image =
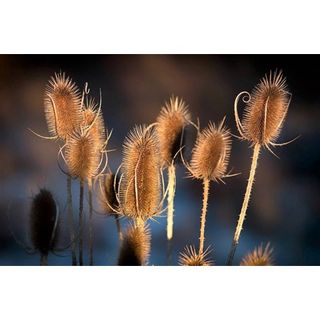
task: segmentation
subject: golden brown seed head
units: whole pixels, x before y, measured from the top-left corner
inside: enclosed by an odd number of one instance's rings
[[[139,266],[147,264],[150,252],[150,245],[151,237],[150,232],[148,226],[140,226],[130,225],[126,231],[123,239],[121,245],[120,254],[118,260],[118,265],[123,266]]]
[[[224,127],[223,120],[218,128],[210,122],[207,128],[203,129],[199,134],[194,148],[193,148],[190,166],[191,175],[198,179],[206,179],[216,181],[222,178],[226,173],[231,147],[231,141],[229,131]]]
[[[211,266],[212,262],[206,258],[209,253],[208,249],[201,254],[199,254],[195,248],[196,247],[191,246],[187,246],[186,248],[185,246],[184,252],[180,253],[179,264],[183,266]]]
[[[247,104],[244,112],[243,133],[244,138],[250,141],[254,144],[266,145],[276,140],[280,133],[288,108],[291,96],[291,95],[287,90],[286,80],[281,73],[274,72],[272,75],[271,71],[269,77],[266,75],[260,82],[253,91],[251,95],[251,98]]]
[[[74,82],[63,73],[59,73],[52,77],[46,89],[44,103],[45,114],[49,131],[52,136],[56,136],[61,139],[66,140],[68,136],[72,134],[73,131],[79,129],[82,122],[81,105],[81,101],[79,91]]]
[[[106,173],[102,178],[103,184],[101,189],[99,198],[101,207],[102,207],[104,213],[115,213],[118,208],[119,204],[116,195],[116,191],[118,187],[118,181],[115,181],[115,175],[111,173]]]
[[[240,264],[242,266],[272,266],[273,264],[273,259],[272,255],[273,249],[271,248],[269,242],[264,249],[262,245],[261,245],[253,251],[247,254],[242,260]]]
[[[173,160],[173,158],[179,150],[182,136],[184,128],[190,120],[190,115],[187,108],[185,102],[177,97],[170,97],[170,103],[166,102],[164,107],[162,107],[161,111],[157,119],[157,123],[156,132],[158,137],[160,149],[161,163],[163,167],[169,166]]]
[[[120,184],[120,209],[121,213],[135,219],[141,219],[144,221],[158,213],[160,209],[161,185],[159,153],[154,132],[151,130],[142,126],[136,126],[129,134],[124,144],[123,153],[122,176],[122,180]]]

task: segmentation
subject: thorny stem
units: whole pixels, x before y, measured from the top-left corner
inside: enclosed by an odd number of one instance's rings
[[[122,241],[123,237],[121,227],[119,216],[116,214],[114,214],[115,219],[116,223],[118,236],[120,241]]]
[[[250,172],[248,181],[244,198],[241,210],[236,228],[230,252],[228,257],[227,264],[228,265],[232,265],[233,260],[236,249],[239,242],[239,240],[246,214],[254,180],[259,155],[261,147],[261,145],[259,144],[255,144],[254,148],[253,153]]]
[[[203,202],[201,215],[200,226],[199,248],[199,255],[202,255],[204,250],[205,230],[206,217],[208,201],[209,192],[210,180],[208,179],[204,179],[203,182]]]
[[[68,218],[70,237],[71,241],[72,255],[72,265],[77,265],[76,248],[75,240],[74,227],[73,211],[72,200],[71,180],[71,176],[67,176],[67,185],[68,205]]]
[[[90,186],[88,191],[89,195],[89,265],[92,266],[93,264],[93,214],[92,195],[92,190]]]
[[[80,187],[79,206],[79,265],[82,266],[83,264],[83,199],[84,187],[84,183],[82,179],[80,181]]]
[[[167,215],[167,259],[169,266],[171,261],[172,249],[173,227],[174,202],[175,193],[176,181],[176,176],[175,167],[173,163],[168,167],[168,195],[167,200],[168,204]]]
[[[40,257],[40,266],[48,266],[48,256],[44,254],[41,254]]]

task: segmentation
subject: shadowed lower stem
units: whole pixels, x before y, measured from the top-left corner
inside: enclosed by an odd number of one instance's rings
[[[206,217],[208,201],[209,191],[210,184],[210,180],[208,179],[204,179],[203,182],[203,202],[201,215],[200,224],[200,228],[199,247],[199,255],[202,255],[204,250],[205,230]]]
[[[88,191],[89,195],[89,265],[92,266],[93,264],[93,214],[92,195],[92,189],[90,186]]]
[[[40,266],[48,266],[48,256],[44,254],[41,254],[40,257]]]
[[[71,180],[71,176],[67,176],[67,187],[68,207],[68,219],[70,236],[72,255],[72,265],[77,265],[76,248],[75,240],[74,227],[73,211],[72,200]]]
[[[83,266],[83,201],[84,185],[83,180],[80,180],[80,187],[79,206],[79,265]]]
[[[257,143],[254,147],[252,159],[250,172],[248,181],[245,194],[244,199],[239,217],[234,236],[232,243],[231,249],[228,257],[227,264],[228,265],[232,265],[233,260],[236,249],[239,242],[239,240],[243,225],[246,215],[246,213],[248,206],[252,189],[253,184],[256,170],[257,166],[258,159],[261,147],[261,145]]]
[[[120,241],[122,241],[123,237],[121,228],[120,219],[118,215],[116,214],[114,214],[115,219],[116,223],[117,230],[118,236]]]
[[[167,215],[167,261],[169,266],[171,263],[172,249],[173,227],[174,204],[175,188],[176,182],[176,178],[175,167],[173,163],[168,167],[168,195],[167,200],[168,204]]]

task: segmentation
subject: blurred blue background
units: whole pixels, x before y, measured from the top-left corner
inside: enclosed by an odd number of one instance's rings
[[[31,200],[41,187],[46,187],[54,193],[62,212],[60,248],[68,243],[67,221],[65,212],[66,198],[66,179],[57,166],[57,156],[58,144],[39,139],[28,132],[27,127],[45,135],[47,131],[43,107],[43,93],[48,80],[55,72],[63,71],[75,81],[81,89],[88,81],[92,95],[98,99],[101,87],[103,102],[103,113],[106,126],[114,131],[108,148],[117,150],[110,154],[109,163],[112,170],[116,170],[121,161],[122,143],[127,133],[135,124],[150,123],[156,119],[162,105],[173,94],[183,97],[188,104],[194,122],[198,116],[203,127],[211,120],[218,123],[226,114],[226,125],[237,135],[233,113],[233,102],[239,92],[244,90],[251,91],[265,73],[277,68],[283,70],[293,97],[279,141],[283,142],[300,135],[300,139],[288,145],[275,150],[280,160],[264,149],[260,158],[253,192],[239,246],[236,253],[235,264],[239,264],[241,257],[260,244],[270,242],[274,249],[275,265],[320,265],[319,163],[320,153],[318,142],[320,137],[319,112],[320,96],[318,76],[320,72],[320,57],[316,55],[1,55],[0,61],[0,265],[39,265],[39,255],[28,255],[9,233],[11,228],[19,239],[30,246],[28,231],[28,219]],[[241,142],[234,137],[229,167],[242,174],[227,180],[226,185],[211,183],[206,230],[206,246],[210,245],[213,250],[210,257],[218,265],[224,265],[227,257],[241,205],[250,166],[251,150],[246,142]],[[180,165],[178,170],[175,206],[174,235],[172,264],[177,265],[179,252],[188,244],[198,245],[202,184],[198,181],[186,178],[186,170]],[[94,252],[96,265],[116,265],[119,246],[114,218],[95,214],[94,220],[95,240]],[[166,265],[166,219],[165,215],[150,223],[152,234],[152,248],[149,265]],[[69,252],[64,252],[65,257],[49,256],[49,265],[70,265],[71,259]],[[190,128],[187,137],[187,158],[194,142],[194,134]],[[78,205],[78,182],[73,181],[73,194],[75,213]],[[127,220],[121,220],[123,227],[127,224]],[[7,219],[7,212],[10,216],[10,228]],[[87,211],[88,202],[86,197],[85,206]],[[96,202],[95,209],[100,210]]]

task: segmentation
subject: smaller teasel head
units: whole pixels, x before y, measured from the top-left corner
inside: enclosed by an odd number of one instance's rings
[[[181,254],[180,252],[179,264],[182,266],[210,266],[213,264],[212,261],[208,260],[207,257],[210,252],[208,248],[201,254],[198,253],[194,246],[187,246]]]
[[[274,144],[279,135],[287,113],[291,98],[291,95],[287,88],[286,78],[284,78],[282,72],[270,72],[270,74],[263,77],[260,82],[254,89],[251,94],[247,92],[242,92],[236,97],[234,109],[235,113],[235,118],[238,130],[242,139],[250,141],[253,145],[257,144],[268,147],[269,144]],[[242,95],[246,95],[242,99],[245,104],[244,115],[243,121],[241,122],[239,117],[237,107],[239,99]]]
[[[58,225],[59,213],[58,208],[51,192],[45,189],[41,189],[39,193],[34,197],[32,202],[30,214],[30,232],[32,245],[35,250],[39,251],[41,255],[47,256],[50,251],[54,249],[55,244],[57,237]]]
[[[195,145],[192,151],[191,164],[186,166],[193,178],[206,180],[219,181],[226,176],[227,167],[229,159],[231,147],[231,140],[229,131],[224,126],[224,119],[217,128],[211,121],[207,128],[203,129],[198,135]]]
[[[265,247],[264,249],[263,245],[261,245],[257,248],[256,248],[251,252],[246,255],[242,260],[240,264],[242,266],[272,266],[273,264],[273,259],[272,254],[273,250],[270,246],[269,242]]]
[[[168,166],[173,162],[175,155],[180,151],[183,136],[183,132],[185,127],[189,123],[190,119],[190,115],[188,111],[188,108],[185,102],[177,97],[172,96],[169,102],[166,102],[164,108],[163,106],[157,119],[156,132],[159,142],[160,150],[161,164],[164,168]]]
[[[118,261],[118,266],[140,266],[147,265],[150,252],[150,245],[151,237],[149,229],[147,225],[141,225],[137,226],[132,224],[127,229],[124,235],[121,245]]]
[[[75,83],[63,73],[56,74],[50,80],[45,92],[44,105],[45,114],[49,132],[52,136],[60,139],[65,140],[71,135],[73,131],[78,130],[83,120],[81,110],[81,100],[80,93]]]
[[[99,196],[100,204],[104,213],[109,214],[116,214],[118,211],[119,204],[117,196],[118,184],[118,179],[117,179],[115,174],[111,173],[107,173],[101,177],[100,182],[100,194]]]
[[[119,210],[121,214],[136,220],[144,221],[158,214],[161,208],[161,201],[162,188],[158,144],[154,132],[151,127],[140,126],[136,126],[129,134],[125,141],[123,149],[123,160],[121,170],[119,197],[120,203]]]

